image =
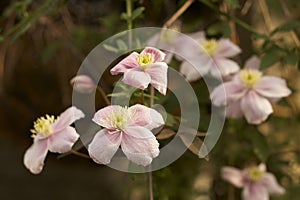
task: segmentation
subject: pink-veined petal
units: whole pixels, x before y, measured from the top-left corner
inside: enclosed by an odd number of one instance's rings
[[[132,69],[133,70],[126,71],[122,80],[124,83],[134,87],[139,88],[143,90],[147,88],[151,80],[151,78],[149,74],[145,73],[145,72],[140,70],[136,70]]]
[[[225,39],[223,38],[218,41],[218,46],[215,53],[215,56],[222,57],[232,57],[238,55],[240,52],[241,54],[241,49],[236,45],[228,39]]]
[[[191,82],[194,81],[195,81],[201,78],[201,75],[203,75],[207,73],[208,69],[204,67],[205,68],[201,68],[204,69],[200,74],[200,69],[196,69],[193,65],[186,61],[185,61],[183,62],[182,63],[180,67],[180,73],[181,73],[186,77],[187,81]]]
[[[73,85],[73,89],[78,92],[83,93],[91,93],[95,88],[96,90],[96,85],[92,79],[89,76],[85,75],[77,75],[71,79],[70,84]]]
[[[113,123],[111,117],[116,110],[118,110],[122,109],[122,107],[118,105],[111,105],[106,107],[105,107],[97,111],[94,116],[92,120],[99,125],[106,128],[111,129],[115,128],[112,123]]]
[[[153,128],[157,128],[165,124],[164,120],[161,114],[157,111],[155,109],[149,108],[150,112],[150,114],[151,122],[144,127],[150,130],[155,129]]]
[[[130,107],[128,110],[131,121],[129,125],[132,126],[145,126],[151,123],[150,109],[143,105],[137,104],[135,105]]]
[[[227,105],[226,110],[226,117],[231,118],[238,119],[236,118],[241,118],[243,115],[243,113],[241,109],[241,104],[240,100],[236,100],[238,101],[229,102]]]
[[[251,183],[245,187],[242,193],[242,199],[245,200],[269,200],[269,195],[267,189],[261,185],[256,183]]]
[[[242,171],[236,168],[232,167],[223,167],[221,171],[221,174],[222,178],[235,186],[240,188],[244,186],[244,176]]]
[[[90,156],[96,163],[101,164],[109,164],[112,158],[118,149],[121,143],[122,138],[122,134],[119,130],[119,132],[112,133],[114,134],[109,133],[107,129],[103,129],[98,132],[97,132],[92,141],[89,145],[88,147],[88,151]]]
[[[137,52],[133,52],[122,60],[115,66],[110,70],[110,73],[113,75],[115,75],[126,72],[126,71],[131,69],[134,68],[138,68],[139,66],[137,59],[139,55]]]
[[[76,132],[75,128],[69,126],[55,133],[48,138],[48,143],[49,147],[48,147],[50,152],[59,153],[64,153],[70,151],[75,142],[78,140],[79,136],[80,135]]]
[[[210,98],[211,96],[212,103],[217,106],[225,105],[226,103],[226,101],[233,102],[238,100],[245,95],[246,91],[247,91],[245,87],[244,86],[233,81],[229,81],[231,82],[227,82],[222,85],[217,86],[212,92]]]
[[[227,76],[234,73],[238,72],[240,68],[239,65],[235,62],[229,59],[221,58],[214,58],[215,63],[218,69],[219,69],[222,76]],[[215,66],[211,71],[212,76],[218,77],[218,73],[216,71]]]
[[[148,53],[149,53],[153,56],[154,60],[154,62],[162,62],[165,58],[166,54],[158,49],[153,47],[146,47],[141,53],[141,55]]]
[[[35,139],[34,142],[25,153],[23,161],[26,168],[30,170],[31,173],[35,174],[39,174],[42,170],[44,165],[44,161],[46,157],[48,150],[48,143],[47,139],[43,139],[39,140],[40,139]]]
[[[244,65],[244,68],[253,69],[258,70],[260,66],[261,61],[257,56],[253,56],[251,57],[247,60],[246,61]]]
[[[287,87],[286,82],[284,79],[276,77],[269,76],[265,76],[261,78],[261,79],[254,87],[255,90],[261,95],[268,98],[275,99],[288,96],[291,94],[291,90]]]
[[[270,173],[266,173],[265,175],[260,182],[266,187],[269,193],[276,194],[283,194],[285,193],[285,189],[279,185],[274,175]]]
[[[259,124],[266,120],[267,118],[273,111],[272,107],[269,101],[265,98],[256,93],[256,92],[251,90],[242,98],[241,103],[241,107],[245,116],[246,120],[251,124]]]
[[[75,107],[74,105],[63,112],[59,117],[51,126],[53,132],[58,132],[65,128],[69,126],[77,120],[78,120],[84,117],[85,116],[83,112]]]
[[[167,87],[167,81],[168,77],[167,73],[168,71],[168,67],[166,63],[162,62],[157,62],[159,63],[155,63],[150,66],[149,67],[146,71],[146,73],[148,73],[151,78],[151,85],[158,90],[161,94],[166,95]]]
[[[121,147],[124,153],[128,159],[139,165],[146,166],[150,164],[151,164],[153,158],[157,157],[159,154],[159,144],[156,139],[154,135],[147,129],[143,127],[136,126],[134,127],[127,127],[123,136]],[[143,138],[139,137],[135,137],[138,136],[143,136]]]

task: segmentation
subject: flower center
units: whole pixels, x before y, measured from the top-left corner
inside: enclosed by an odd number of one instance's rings
[[[205,50],[209,55],[213,55],[218,45],[217,41],[214,39],[209,39],[211,40],[207,40],[203,45],[203,47]]]
[[[114,127],[120,130],[123,130],[126,126],[128,122],[128,110],[126,106],[125,108],[121,108],[114,111],[111,116],[111,120]]]
[[[41,117],[37,119],[34,123],[34,129],[31,130],[32,134],[33,133],[32,137],[34,137],[38,134],[41,134],[46,137],[51,135],[53,133],[51,128],[51,124],[53,124],[56,120],[54,116],[52,116],[46,115],[45,117]]]
[[[252,69],[244,69],[239,72],[239,75],[241,79],[248,88],[252,88],[261,78],[262,77],[262,73],[260,71]]]
[[[258,169],[260,168],[257,167],[253,167],[249,169],[248,172],[248,176],[250,180],[255,182],[260,180],[262,177],[263,179],[263,177],[265,173]]]
[[[154,59],[150,53],[146,53],[144,54],[140,54],[137,59],[138,64],[142,67],[140,68],[146,69],[147,67],[147,65],[154,63]]]

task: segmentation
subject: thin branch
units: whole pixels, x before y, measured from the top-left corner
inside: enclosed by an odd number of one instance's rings
[[[173,14],[169,20],[167,20],[163,26],[163,28],[167,28],[171,26],[185,11],[189,8],[194,1],[195,0],[187,0],[182,7],[181,7]]]
[[[258,0],[261,11],[262,12],[266,27],[267,27],[267,31],[268,33],[272,31],[273,30],[273,26],[270,15],[268,9],[267,5],[265,1],[266,0]]]
[[[103,99],[107,105],[110,105],[111,103],[107,96],[102,87],[98,85],[97,88],[97,89],[100,93]]]
[[[88,155],[78,152],[74,150],[70,150],[70,153],[84,158],[91,159]]]

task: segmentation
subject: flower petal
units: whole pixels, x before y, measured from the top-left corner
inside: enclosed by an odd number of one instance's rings
[[[198,70],[200,69],[195,69],[195,67],[193,65],[186,61],[182,62],[182,63],[180,67],[180,73],[181,73],[186,77],[187,81],[191,82],[200,79],[202,74],[206,74],[208,70],[206,70],[201,73]],[[203,69],[205,69],[204,67]]]
[[[130,107],[128,110],[131,121],[130,125],[133,126],[145,126],[151,123],[150,109],[143,105],[137,104],[135,105]]]
[[[244,65],[244,68],[253,69],[254,69],[258,70],[260,66],[261,61],[257,56],[253,56],[251,57],[247,60],[246,61]]]
[[[254,91],[250,91],[242,98],[241,103],[241,107],[246,118],[249,124],[259,124],[266,120],[269,114],[271,114],[273,111],[272,107],[269,101],[265,98],[261,96]]]
[[[95,88],[96,90],[96,86],[94,82],[89,76],[85,75],[80,75],[73,77],[70,82],[71,85],[73,85],[74,90],[81,93],[91,93]]]
[[[47,139],[43,139],[41,140],[35,139],[34,142],[25,153],[23,161],[26,168],[30,170],[31,173],[35,174],[39,174],[42,170],[44,165],[44,161],[46,157],[48,150],[48,148]]]
[[[70,151],[75,142],[79,139],[79,134],[76,132],[75,128],[69,126],[62,130],[59,130],[61,131],[55,133],[49,137],[49,151],[56,153],[64,153]]]
[[[285,189],[279,185],[274,175],[270,173],[266,173],[264,177],[262,178],[261,183],[266,187],[269,192],[269,193],[278,194],[283,194],[285,193]]]
[[[247,91],[245,87],[241,84],[239,84],[233,81],[230,81],[218,86],[212,91],[211,96],[210,95],[213,104],[217,106],[225,105],[226,103],[226,101],[231,102],[239,100],[240,98],[244,96],[245,92]]]
[[[52,128],[53,132],[58,132],[65,128],[69,126],[77,120],[78,120],[84,117],[85,116],[83,112],[75,107],[74,105],[63,112],[56,121],[52,124]]]
[[[141,53],[142,55],[148,53],[150,53],[153,57],[154,55],[154,62],[162,62],[165,58],[166,54],[158,49],[153,47],[146,47]]]
[[[139,55],[137,52],[134,52],[132,53],[126,57],[110,70],[110,73],[113,75],[115,75],[126,72],[128,70],[139,67],[139,65],[137,61],[137,59]]]
[[[114,134],[109,133],[107,129],[103,129],[96,133],[96,134],[92,141],[89,145],[88,147],[88,151],[90,156],[96,163],[101,164],[106,164],[110,163],[111,159],[114,155],[118,149],[121,143],[122,137],[122,136],[121,132],[117,132],[113,133]]]
[[[276,77],[268,76],[264,76],[254,87],[255,90],[261,95],[268,98],[275,98],[275,99],[288,96],[292,93],[291,92],[289,88],[288,88],[284,79]]]
[[[151,79],[150,75],[146,73],[143,71],[132,69],[133,70],[129,70],[124,73],[124,76],[122,80],[124,83],[134,87],[139,88],[143,90],[148,87],[149,83],[150,83]]]
[[[211,68],[211,72],[212,76],[217,77],[218,77],[218,72],[216,71],[218,68],[222,76],[227,76],[234,73],[238,72],[240,68],[238,64],[235,62],[231,60],[223,58],[221,58],[217,57],[219,58],[214,58],[215,63],[217,67],[217,68],[215,67]]]
[[[221,174],[222,178],[235,186],[240,188],[244,186],[244,176],[242,171],[236,168],[232,167],[223,167],[221,170]]]
[[[157,89],[161,94],[166,95],[167,87],[167,78],[168,80],[167,74],[168,70],[168,66],[166,63],[162,62],[157,62],[159,63],[155,63],[150,66],[149,67],[146,71],[150,76],[151,78],[151,83],[153,86],[153,87]]]
[[[111,129],[115,128],[112,123],[111,121],[111,117],[116,110],[118,110],[122,109],[122,107],[118,105],[112,105],[105,107],[97,111],[94,116],[92,120],[97,124],[101,126],[106,128]]]
[[[157,111],[155,109],[149,108],[150,112],[150,114],[151,122],[144,127],[150,130],[155,129],[153,128],[157,128],[165,124],[164,120],[161,114]]]
[[[147,165],[151,164],[153,158],[157,157],[159,154],[159,144],[156,139],[154,135],[147,129],[142,127],[136,126],[132,127],[127,127],[123,136],[121,147],[124,153],[127,157],[130,160],[139,165],[147,166]],[[140,137],[135,137],[138,136]]]
[[[269,200],[269,195],[267,189],[261,185],[256,183],[251,183],[245,187],[242,193],[243,200]]]
[[[228,39],[225,39],[223,38],[218,41],[218,46],[215,53],[215,56],[222,57],[231,57],[235,56],[240,53],[241,53],[241,49],[236,45]]]
[[[226,116],[229,118],[241,118],[243,115],[243,113],[241,109],[241,104],[240,100],[236,100],[238,101],[229,102],[227,105],[226,110]]]

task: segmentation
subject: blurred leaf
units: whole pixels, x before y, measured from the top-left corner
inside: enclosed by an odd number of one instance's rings
[[[271,48],[265,52],[265,54],[262,59],[261,62],[260,68],[263,69],[264,69],[271,66],[276,63],[276,62],[280,60],[281,56],[281,51],[278,47],[275,47]]]
[[[120,51],[116,48],[112,46],[105,44],[103,44],[103,46],[106,50],[117,53],[118,52]]]
[[[117,45],[120,51],[121,50],[127,50],[128,48],[126,44],[123,40],[117,39],[119,40],[116,40]]]
[[[230,37],[231,33],[231,31],[230,27],[228,23],[220,22],[219,22],[212,24],[207,30],[207,34],[213,36],[222,34],[221,35],[225,37]]]
[[[174,131],[170,129],[164,128],[156,137],[158,140],[167,139],[175,135],[176,135],[176,131],[175,133]]]
[[[136,8],[132,13],[131,19],[134,20],[140,16],[143,12],[145,9],[145,7],[138,7],[140,8]]]
[[[167,118],[165,124],[167,126],[171,127],[177,124],[178,124],[178,120],[172,115],[168,113],[167,114]]]
[[[42,55],[42,61],[44,64],[48,62],[55,54],[60,47],[61,47],[62,43],[60,40],[56,40],[51,43],[43,50]]]
[[[296,53],[298,52],[289,52],[286,58],[286,62],[291,65],[295,65],[299,62],[299,58],[300,59],[298,54]]]
[[[240,6],[239,1],[237,0],[225,0],[225,2],[226,2],[234,9],[241,7]]]
[[[247,138],[252,142],[253,150],[256,155],[260,160],[260,161],[265,163],[267,160],[270,153],[270,151],[268,143],[266,139],[262,134],[257,131],[251,131],[247,132]]]
[[[293,22],[289,22],[282,25],[278,27],[273,31],[272,30],[271,35],[273,35],[277,33],[290,31],[294,29],[300,28],[300,21],[291,21]]]
[[[123,14],[122,12],[120,18],[124,20],[128,20],[129,19],[129,15],[128,17],[127,13],[123,12]]]

